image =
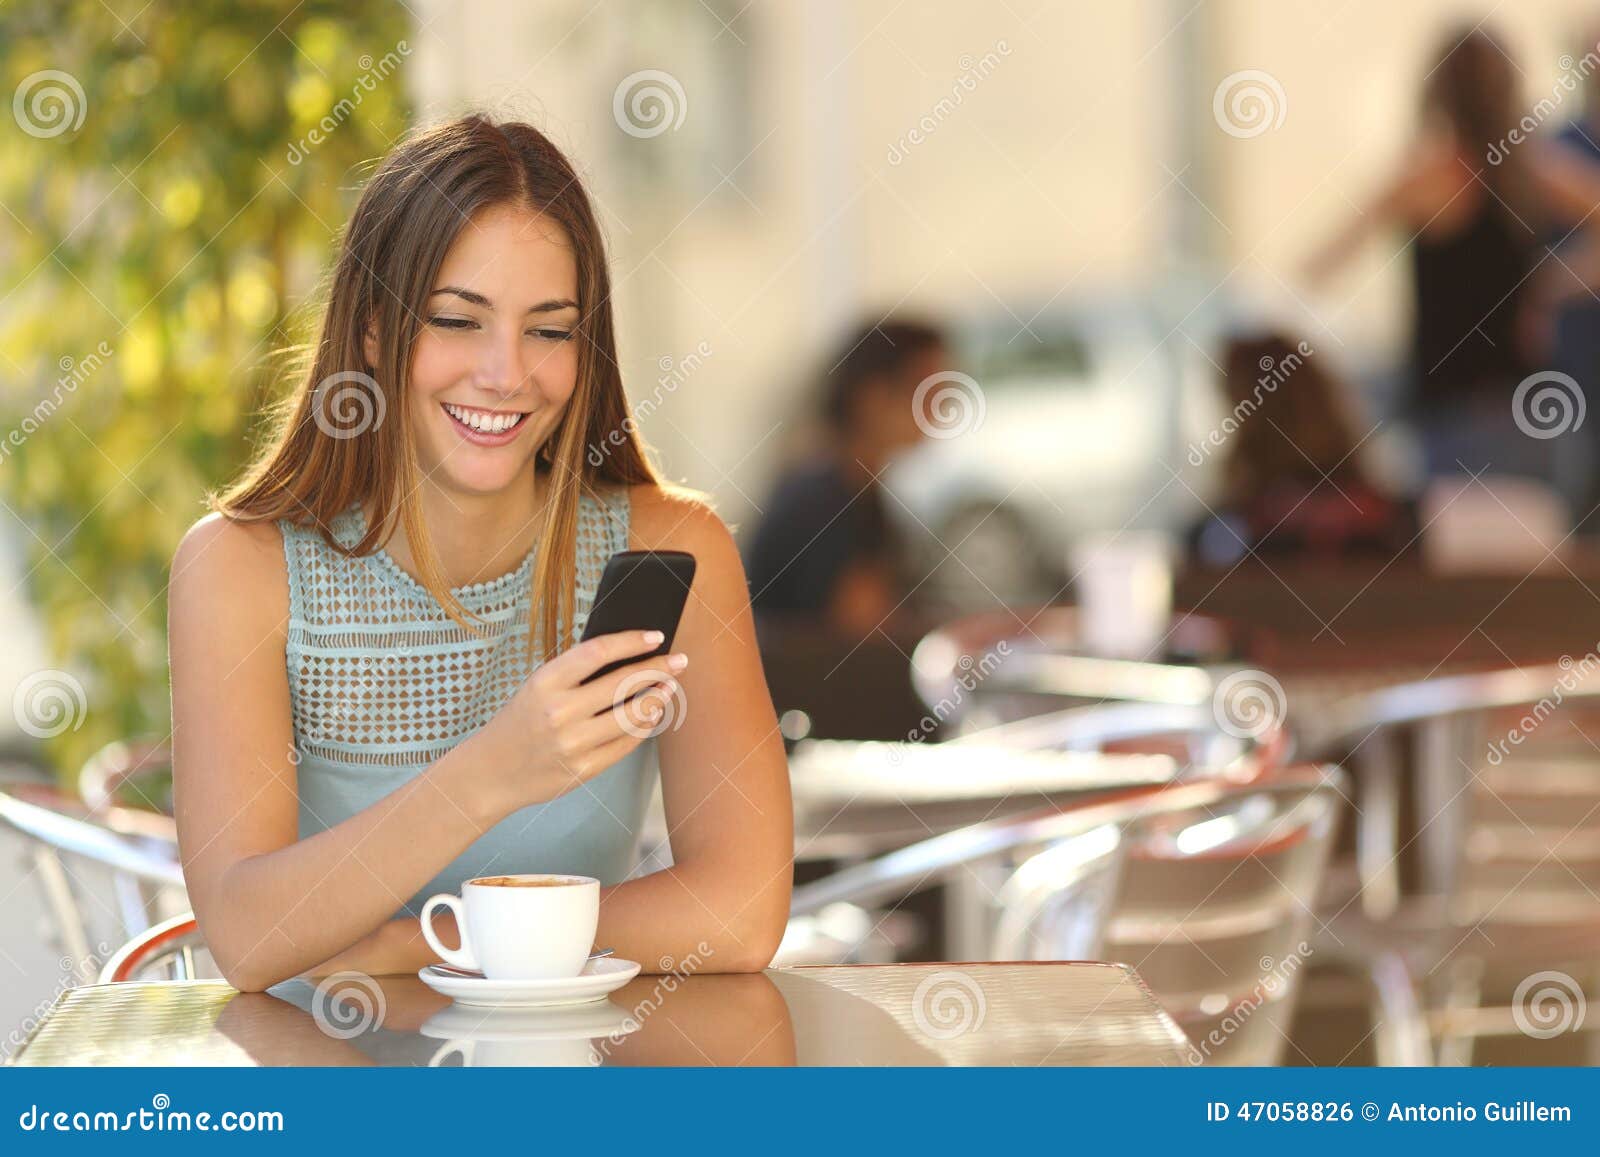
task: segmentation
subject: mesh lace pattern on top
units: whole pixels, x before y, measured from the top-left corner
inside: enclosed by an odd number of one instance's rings
[[[526,643],[532,618],[530,589],[537,544],[511,574],[454,589],[455,596],[487,628],[480,638],[450,620],[439,602],[383,549],[364,557],[347,557],[330,547],[317,529],[281,522],[291,592],[287,656],[296,750],[345,769],[428,766],[490,720],[531,672]],[[574,643],[582,634],[605,563],[612,553],[628,549],[629,506],[625,489],[611,494],[581,494],[577,527],[575,611],[569,637]],[[329,529],[340,544],[351,548],[367,532],[364,511],[357,505],[335,518]]]

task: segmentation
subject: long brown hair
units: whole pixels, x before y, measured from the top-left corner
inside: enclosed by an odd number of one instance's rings
[[[1349,390],[1326,367],[1323,355],[1316,355],[1306,343],[1294,344],[1283,334],[1274,333],[1232,339],[1225,348],[1223,384],[1237,428],[1230,438],[1224,472],[1229,502],[1247,505],[1273,484],[1296,483],[1312,488],[1326,477],[1365,481],[1365,472],[1357,456],[1359,442],[1347,409]]]
[[[540,615],[529,631],[530,656],[541,638],[545,660],[559,653],[574,615],[579,492],[595,493],[600,483],[627,485],[660,481],[634,431],[617,363],[609,276],[602,234],[582,184],[569,162],[548,138],[530,125],[470,116],[417,133],[387,156],[364,189],[342,240],[317,338],[298,386],[276,407],[277,427],[260,455],[224,494],[207,496],[211,508],[241,522],[280,520],[318,528],[329,545],[352,557],[373,554],[403,524],[425,586],[455,623],[476,631],[445,581],[415,493],[422,476],[410,427],[409,379],[412,350],[439,267],[459,232],[481,210],[509,203],[546,216],[566,230],[578,271],[577,383],[561,420],[537,453],[536,473],[548,478],[549,494],[530,593]],[[363,539],[346,551],[333,537],[331,520],[357,503],[370,503],[374,511]],[[363,346],[370,326],[378,335],[378,364],[369,364]]]
[[[1516,65],[1497,37],[1481,24],[1451,31],[1443,40],[1422,90],[1422,112],[1448,130],[1456,147],[1494,196],[1492,210],[1506,216],[1508,225],[1523,233],[1540,209],[1532,187],[1525,150],[1507,144],[1521,117]],[[1498,161],[1483,164],[1491,149],[1498,154]]]

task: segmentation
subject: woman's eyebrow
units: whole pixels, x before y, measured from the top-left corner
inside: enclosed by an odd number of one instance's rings
[[[493,310],[493,304],[485,295],[454,285],[441,287],[431,292],[430,296],[445,294],[454,295],[471,304]],[[569,308],[577,308],[577,302],[563,298],[551,299],[529,307],[527,313],[547,313]]]

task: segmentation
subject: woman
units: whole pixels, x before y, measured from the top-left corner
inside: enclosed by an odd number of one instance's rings
[[[341,246],[312,363],[264,454],[187,534],[173,561],[170,620],[177,817],[189,894],[215,960],[235,987],[253,991],[308,971],[409,972],[434,961],[414,917],[425,897],[484,873],[563,872],[597,875],[603,883],[598,942],[652,970],[697,951],[711,970],[748,971],[766,966],[787,922],[792,846],[787,770],[755,645],[743,570],[729,530],[699,496],[662,485],[634,435],[617,365],[604,246],[586,193],[566,158],[535,128],[470,117],[423,133],[395,150],[365,188]],[[644,660],[656,642],[635,631],[577,643],[604,562],[620,549],[688,550],[699,564],[671,657]],[[630,880],[658,731],[661,783],[674,865]],[[581,681],[611,660],[635,661],[585,687]],[[655,710],[623,701],[648,682]],[[447,943],[456,935],[444,916],[435,925]]]
[[[1544,280],[1535,276],[1549,229],[1564,232],[1586,222],[1600,200],[1600,183],[1592,166],[1556,146],[1522,137],[1516,128],[1524,112],[1511,59],[1487,29],[1476,27],[1448,37],[1423,85],[1422,130],[1404,162],[1375,200],[1311,261],[1307,275],[1318,282],[1345,263],[1378,228],[1399,227],[1409,239],[1413,292],[1411,403],[1421,428],[1429,475],[1484,471],[1547,477],[1551,446],[1521,432],[1511,410],[1514,388],[1532,369],[1526,331],[1528,300]]]
[[[1189,534],[1189,551],[1196,564],[1211,567],[1232,567],[1250,555],[1265,560],[1312,560],[1324,562],[1366,557],[1389,561],[1411,549],[1419,537],[1415,508],[1389,495],[1369,474],[1361,459],[1361,442],[1346,412],[1348,393],[1308,345],[1292,343],[1280,334],[1231,340],[1224,355],[1223,384],[1234,428],[1225,440],[1224,492],[1218,505]]]

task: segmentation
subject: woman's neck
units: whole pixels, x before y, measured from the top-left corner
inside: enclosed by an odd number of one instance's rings
[[[493,495],[466,495],[446,491],[425,481],[417,491],[422,517],[448,587],[453,588],[492,580],[515,570],[535,544],[543,523],[547,475],[533,474],[531,484],[520,484]],[[394,534],[383,547],[406,572],[421,581],[420,565],[402,524],[397,524]]]

